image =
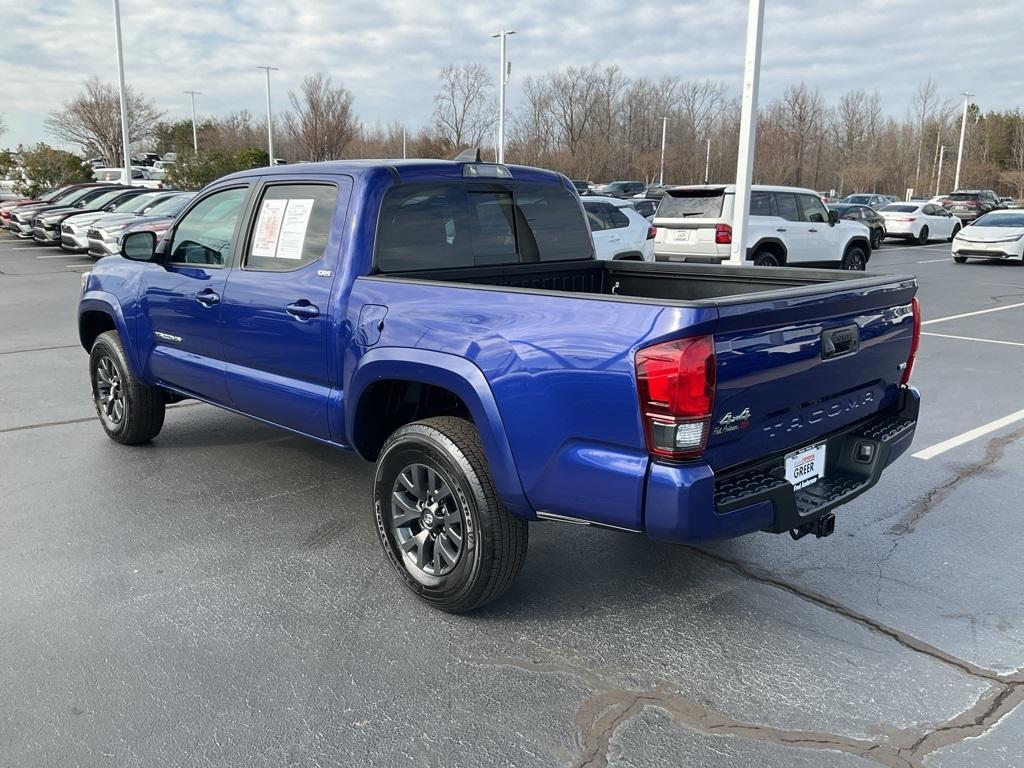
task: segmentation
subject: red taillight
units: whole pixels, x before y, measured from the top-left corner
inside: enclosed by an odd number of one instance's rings
[[[913,316],[913,332],[910,351],[906,363],[901,380],[901,384],[906,385],[910,382],[917,356],[921,333],[921,314],[918,298],[914,297],[911,304]]]
[[[657,228],[653,226],[649,226],[647,235],[646,239],[650,240],[656,238]]]
[[[721,245],[728,245],[732,243],[732,227],[727,224],[717,224],[715,231],[715,243]]]
[[[716,364],[713,338],[709,335],[661,343],[638,351],[635,360],[638,390],[648,449],[653,455],[674,459],[691,458],[699,455],[706,445],[716,386]]]
[[[972,200],[968,200],[965,205],[969,208],[976,208],[978,207],[978,203],[976,201]]]

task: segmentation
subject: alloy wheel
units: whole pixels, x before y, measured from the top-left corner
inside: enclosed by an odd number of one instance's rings
[[[103,355],[97,363],[95,373],[96,396],[101,416],[112,429],[121,425],[126,411],[126,403],[123,385],[123,380],[111,358]]]
[[[427,576],[436,578],[450,574],[459,561],[463,549],[466,530],[464,514],[452,489],[452,483],[441,471],[423,464],[416,463],[406,466],[398,475],[392,489],[390,527],[396,543],[408,568],[417,570]]]

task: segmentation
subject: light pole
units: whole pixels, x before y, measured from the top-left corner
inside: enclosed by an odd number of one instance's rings
[[[708,184],[709,182],[710,159],[711,145],[711,140],[709,137],[706,142],[706,158],[704,180],[704,184]]]
[[[274,165],[273,133],[271,103],[270,78],[270,71],[278,71],[278,68],[264,65],[256,68],[265,70],[266,76],[266,99],[268,147],[269,163],[270,167]]]
[[[507,37],[516,32],[503,30],[491,36],[493,38],[500,38],[499,98],[498,130],[497,141],[497,162],[500,164],[504,162],[504,137],[505,103],[506,88],[510,69],[506,54],[507,50]]]
[[[127,102],[127,94],[125,81],[123,52],[119,6],[119,0],[113,0],[116,56],[118,71],[118,77],[123,160],[125,179],[125,183],[131,184],[132,180],[129,144]]]
[[[747,30],[745,68],[741,106],[741,116],[732,235],[729,263],[733,265],[742,265],[746,256],[746,236],[750,203],[750,191],[755,151],[757,108],[764,16],[764,0],[749,0]]]
[[[667,123],[668,117],[662,117],[661,119],[663,124],[662,129],[661,152],[660,162],[659,185],[661,187],[664,183],[664,174],[665,152],[666,145]]]
[[[960,188],[960,179],[965,139],[967,116],[970,98],[975,94],[964,91],[961,95],[965,96],[957,160],[954,188],[954,191]]]
[[[940,193],[941,182],[942,174],[942,168],[946,149],[945,145],[941,145],[938,161],[938,167],[936,179],[935,194],[936,198]]]
[[[403,125],[402,136],[402,156],[404,160],[407,156],[407,130]]]
[[[193,91],[186,91],[183,93],[190,95],[191,99],[192,126],[193,130],[193,144],[194,152],[198,153],[197,132],[197,126],[196,113],[195,98],[197,95],[201,95],[201,92]]]

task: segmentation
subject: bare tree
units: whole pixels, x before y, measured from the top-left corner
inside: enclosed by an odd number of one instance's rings
[[[84,81],[82,92],[58,110],[50,113],[44,124],[48,132],[68,143],[78,145],[85,153],[98,155],[106,161],[115,164],[122,153],[122,141],[119,93],[114,85],[100,81],[97,77],[91,77]],[[128,86],[127,99],[129,146],[138,147],[154,138],[157,126],[164,114],[154,104],[132,88]]]
[[[938,99],[938,85],[929,77],[919,84],[913,99],[913,110],[916,118],[917,136],[917,155],[914,182],[915,189],[919,188],[923,148],[926,123],[931,119],[936,108]]]
[[[812,89],[803,82],[787,87],[782,98],[782,108],[781,125],[787,136],[787,140],[792,156],[789,177],[791,183],[799,186],[803,183],[806,155],[809,148],[819,137],[824,125],[826,110],[824,99],[817,88]]]
[[[497,119],[492,77],[486,68],[478,63],[459,67],[452,65],[445,67],[440,74],[441,86],[434,98],[433,120],[437,132],[454,150],[468,146],[480,146],[488,139]]]
[[[1024,198],[1024,119],[1020,119],[1013,130],[1010,145],[1010,159],[1009,168],[1001,176],[1001,180],[1013,189],[1015,196],[1019,199]]]
[[[360,127],[353,110],[353,94],[341,85],[334,87],[329,76],[323,72],[303,78],[298,93],[289,90],[289,97],[294,113],[287,113],[283,120],[286,132],[294,142],[304,159],[315,161],[339,159],[352,141],[359,135]]]

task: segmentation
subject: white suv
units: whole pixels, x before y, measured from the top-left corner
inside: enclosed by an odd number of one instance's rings
[[[870,230],[859,222],[840,220],[829,212],[813,189],[753,185],[746,258],[759,266],[837,267],[854,270],[864,270],[870,256]],[[732,221],[736,187],[719,185],[698,185],[671,188],[664,194],[653,222],[656,228],[655,253],[658,260],[719,263],[729,258],[732,240]]]
[[[580,198],[590,226],[595,247],[596,258],[603,260],[640,260],[654,262],[654,227],[633,206],[631,200],[594,196],[586,196]]]

